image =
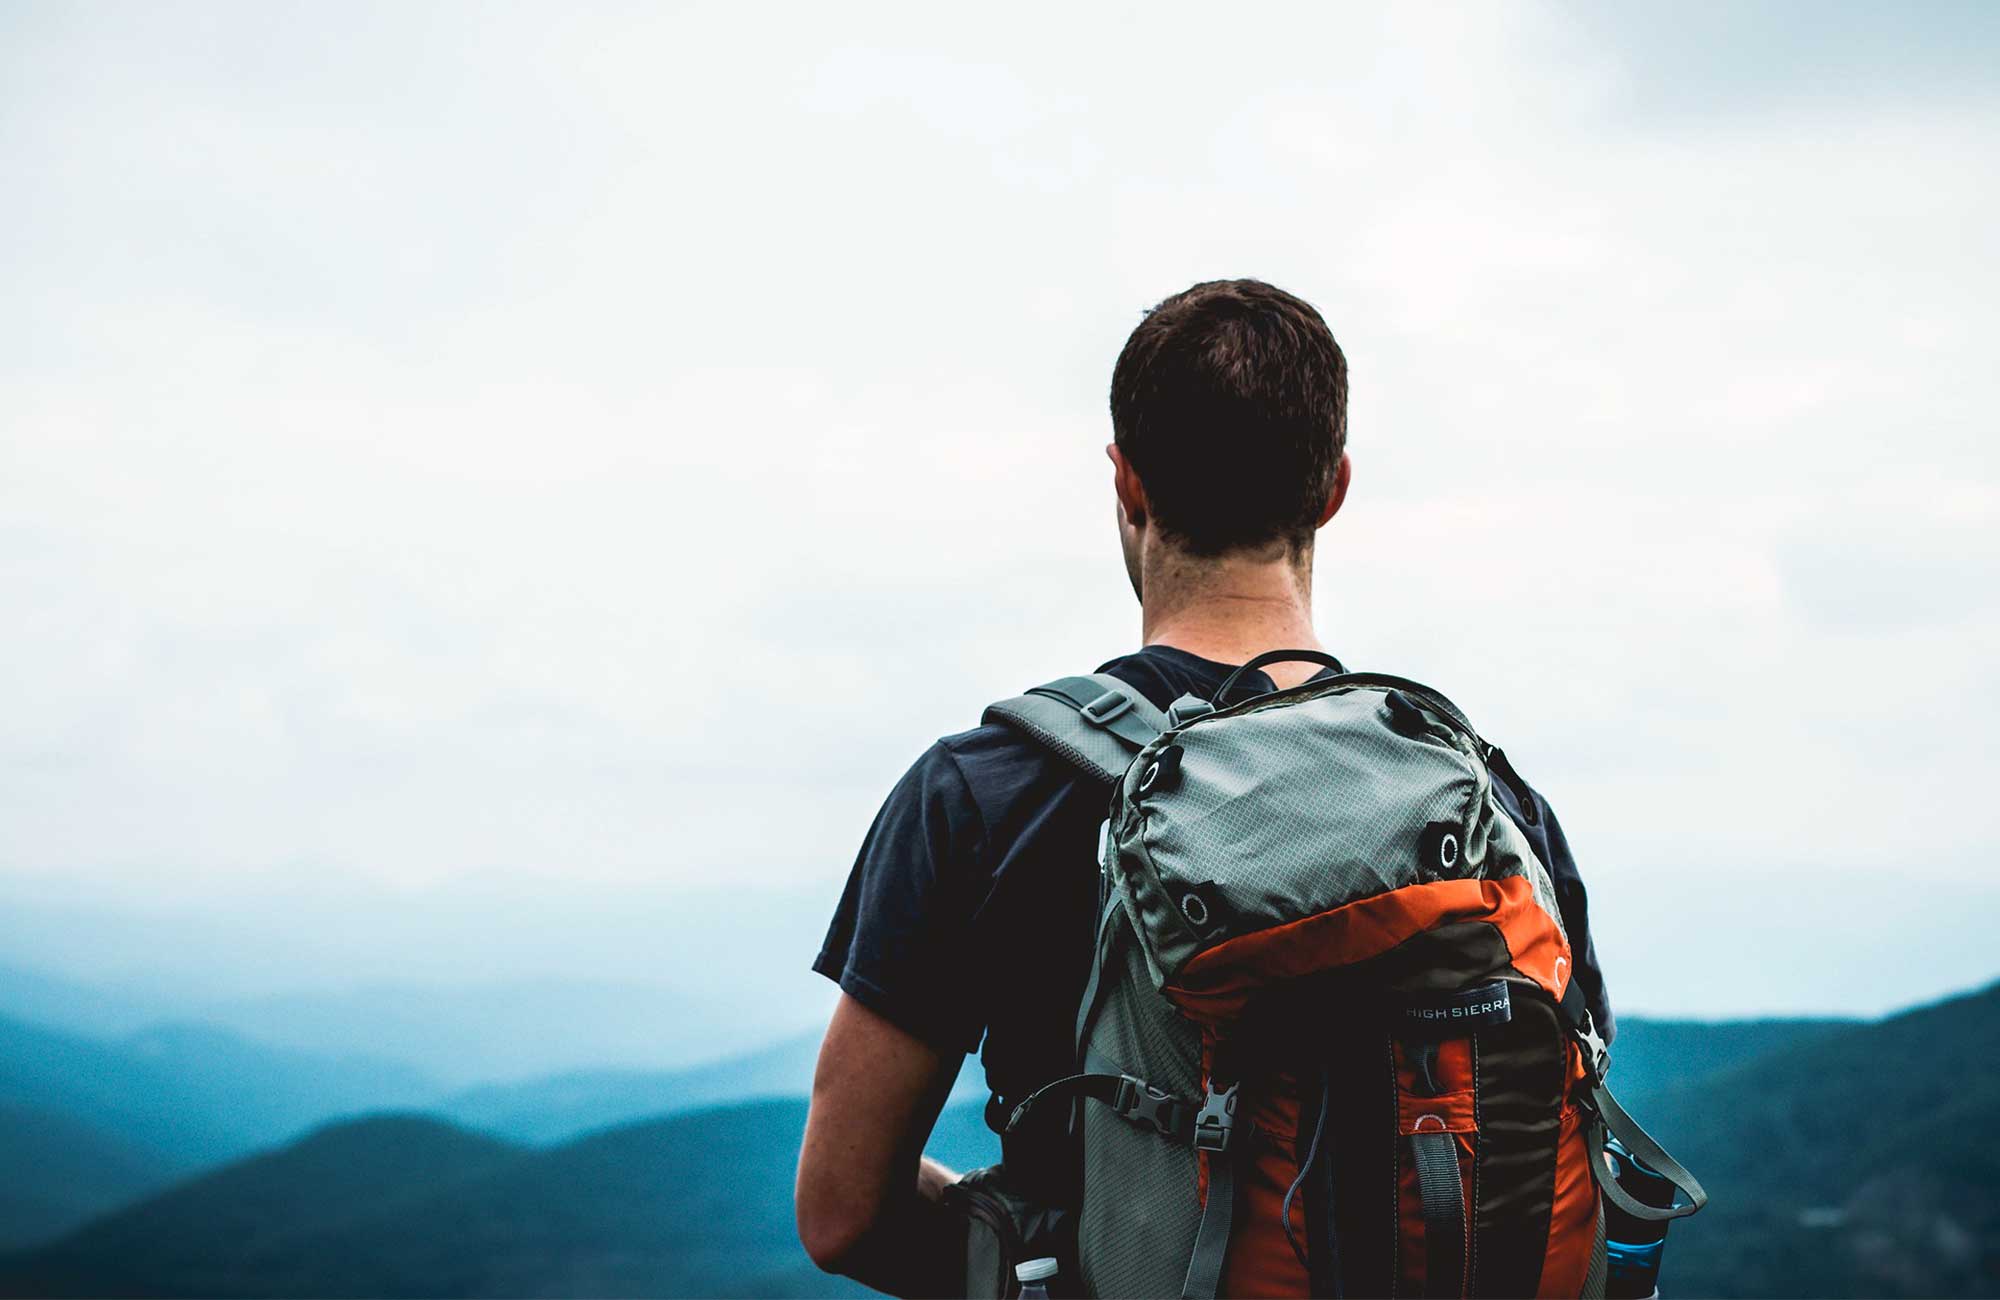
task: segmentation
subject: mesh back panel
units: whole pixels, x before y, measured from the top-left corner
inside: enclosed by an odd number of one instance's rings
[[[1179,1295],[1201,1215],[1194,1149],[1137,1128],[1095,1102],[1082,1107],[1086,1195],[1078,1224],[1084,1284],[1090,1294],[1110,1297]],[[1185,1098],[1199,1097],[1199,1034],[1151,985],[1142,954],[1125,925],[1114,926],[1104,1002],[1093,1027],[1087,1050],[1108,1064]]]

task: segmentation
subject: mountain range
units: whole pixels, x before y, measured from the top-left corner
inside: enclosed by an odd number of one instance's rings
[[[94,984],[0,963],[0,1017],[101,1039],[116,1039],[165,1022],[198,1025],[286,1051],[319,1058],[367,1057],[396,1062],[443,1087],[457,1089],[575,1072],[620,1069],[681,1070],[718,1056],[756,1050],[773,1031],[757,1029],[756,1018],[672,987],[610,980],[540,979],[455,985],[364,983],[328,989],[233,997],[185,991],[173,995],[148,986]],[[815,1019],[806,1006],[792,1028]]]
[[[238,1163],[96,1222],[48,1248],[0,1267],[0,1290],[13,1295],[525,1296],[866,1294],[812,1271],[791,1230],[790,1185],[805,1108],[799,1100],[767,1100],[620,1127],[547,1150],[531,1151],[425,1117],[373,1117],[322,1130],[285,1149]]]
[[[152,1147],[102,1130],[65,1111],[15,1103],[0,1103],[0,1167],[10,1174],[0,1185],[0,1249],[52,1238],[105,1209],[134,1200],[170,1184],[188,1168]]]
[[[328,1058],[277,1050],[208,1027],[167,1024],[102,1041],[9,1019],[0,1019],[0,1167],[12,1171],[0,1198],[0,1246],[35,1241],[188,1174],[283,1140],[330,1116],[412,1104],[434,1095],[436,1086],[409,1068],[377,1058]]]
[[[161,1027],[97,1038],[0,1020],[0,1167],[27,1171],[0,1198],[1,1293],[365,1296],[858,1294],[858,1289],[814,1271],[793,1238],[789,1192],[816,1043],[799,1037],[687,1071],[579,1071],[473,1089],[447,1089],[387,1061],[286,1052],[210,1028]],[[2000,1088],[1985,1073],[2000,1056],[2000,985],[1880,1021],[1687,1022],[1621,1018],[1613,1084],[1645,1124],[1704,1178],[1715,1198],[1707,1212],[1672,1228],[1664,1282],[1668,1293],[1730,1295],[1974,1295],[2000,1292],[2000,1163],[1977,1138],[2000,1113]],[[989,1162],[998,1153],[974,1103],[947,1107],[929,1149],[957,1168]],[[976,1095],[977,1066],[966,1070],[959,1095]]]
[[[1688,1294],[1850,1296],[2000,1295],[2000,1153],[1987,1138],[2000,1123],[2000,984],[1875,1023],[1804,1036],[1785,1049],[1738,1063],[1655,1096],[1644,1118],[1715,1193],[1712,1207],[1669,1233],[1675,1288]]]
[[[420,1109],[493,1136],[532,1145],[555,1144],[597,1129],[701,1106],[760,1097],[803,1097],[809,1089],[818,1038],[806,1035],[686,1071],[579,1071],[467,1090],[446,1089],[420,1072],[379,1056],[324,1056],[278,1048],[206,1025],[164,1024],[98,1038],[0,1017],[0,1168],[35,1172],[11,1178],[0,1192],[0,1249],[49,1239],[85,1220],[203,1170],[291,1139],[329,1120],[383,1111]],[[50,980],[41,987],[76,1005],[76,993]],[[122,1018],[92,1016],[89,1025],[122,1025]],[[970,1069],[956,1096],[973,1096]],[[44,1011],[64,1005],[53,995],[42,1004]]]
[[[432,1109],[466,1126],[530,1144],[550,1143],[633,1120],[699,1107],[764,1097],[798,1097],[808,1095],[821,1036],[814,1033],[786,1039],[761,1050],[678,1071],[584,1071],[466,1090],[442,1097]],[[983,1099],[982,1074],[975,1061],[962,1070],[949,1100]]]
[[[288,1136],[326,1116],[407,1104],[431,1096],[436,1086],[405,1066],[379,1058],[330,1058],[275,1049],[205,1026],[166,1024],[106,1041],[0,1018],[0,1103],[67,1114],[121,1139],[150,1148],[172,1165],[193,1166],[227,1159]]]

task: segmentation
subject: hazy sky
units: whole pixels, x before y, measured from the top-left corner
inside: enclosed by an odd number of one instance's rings
[[[0,6],[0,604],[9,625],[0,667],[0,960],[248,982],[543,972],[718,981],[753,969],[794,990],[876,802],[924,743],[971,724],[984,701],[1129,649],[1138,627],[1111,531],[1105,395],[1112,359],[1143,307],[1197,279],[1256,274],[1315,301],[1351,358],[1355,491],[1320,546],[1321,633],[1352,664],[1420,677],[1453,695],[1558,807],[1589,880],[1615,997],[1650,1011],[1881,1008],[2000,974],[1985,924],[2000,901],[1984,819],[1999,781],[2000,453],[1995,453],[2000,6],[1944,5],[1111,7],[183,5]]]

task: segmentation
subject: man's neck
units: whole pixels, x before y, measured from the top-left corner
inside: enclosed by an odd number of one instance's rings
[[[1321,649],[1312,621],[1309,563],[1286,557],[1232,557],[1211,561],[1191,561],[1175,555],[1149,556],[1143,578],[1142,643],[1170,646],[1220,663],[1237,664],[1272,649]],[[1319,669],[1313,664],[1274,664],[1270,674],[1281,688],[1306,679]]]

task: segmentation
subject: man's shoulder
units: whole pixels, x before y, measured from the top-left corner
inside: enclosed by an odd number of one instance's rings
[[[1014,821],[1024,807],[1043,804],[1082,787],[1098,792],[1105,788],[1101,778],[1083,771],[1016,726],[995,719],[939,738],[919,761],[921,765],[950,766],[990,827]],[[1161,689],[1157,683],[1142,679],[1125,661],[1142,659],[1135,655],[1112,661],[1095,671],[1109,672],[1150,696]]]
[[[1039,781],[1059,762],[1044,746],[1020,730],[1003,722],[987,721],[969,729],[939,738],[926,755],[926,760],[950,764],[976,797],[999,797],[1006,792]]]

